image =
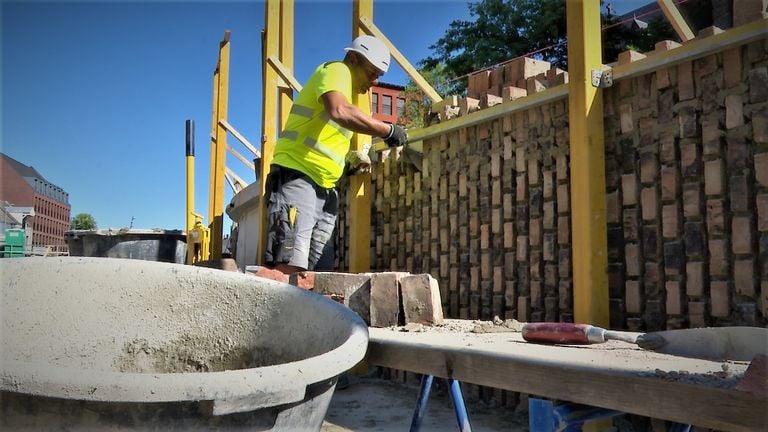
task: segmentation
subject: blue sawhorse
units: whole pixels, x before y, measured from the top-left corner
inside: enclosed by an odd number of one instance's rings
[[[605,419],[625,414],[623,412],[573,403],[547,400],[529,397],[529,428],[531,432],[580,432],[585,422]],[[691,426],[677,423],[673,423],[668,432],[690,432]]]
[[[450,391],[451,398],[456,416],[459,429],[462,432],[471,432],[471,428],[459,381],[452,379],[447,379]],[[422,377],[420,390],[416,408],[412,420],[410,430],[412,432],[419,432],[426,412],[427,404],[434,378],[432,375],[423,375]]]

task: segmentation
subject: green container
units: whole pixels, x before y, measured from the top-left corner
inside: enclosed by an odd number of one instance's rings
[[[25,257],[25,230],[21,229],[6,229],[5,234],[5,244],[3,253],[3,257],[7,258],[20,257]]]

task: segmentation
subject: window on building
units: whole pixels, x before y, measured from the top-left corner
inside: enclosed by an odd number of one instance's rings
[[[371,98],[371,111],[374,113],[378,113],[378,97],[378,93],[372,93]]]
[[[397,116],[401,118],[404,114],[405,106],[405,99],[403,98],[397,98]]]
[[[392,96],[390,95],[383,95],[382,108],[382,110],[383,114],[388,115],[392,115]]]

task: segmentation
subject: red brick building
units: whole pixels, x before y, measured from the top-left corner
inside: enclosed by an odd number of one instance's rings
[[[48,181],[32,167],[24,164],[0,152],[0,202],[17,207],[33,207],[35,215],[31,218],[32,230],[32,246],[65,246],[64,234],[69,228],[71,208],[68,201],[68,193],[58,186]]]
[[[398,118],[402,115],[405,105],[405,97],[401,94],[405,90],[404,86],[380,82],[371,88],[371,111],[374,118],[392,124],[398,124]]]

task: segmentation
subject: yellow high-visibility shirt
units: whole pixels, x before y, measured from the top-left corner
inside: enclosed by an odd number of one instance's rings
[[[283,131],[277,141],[272,163],[297,170],[306,174],[318,185],[325,188],[333,188],[343,173],[345,157],[350,148],[350,142],[353,132],[331,120],[325,110],[321,96],[330,91],[337,91],[343,94],[348,101],[352,101],[352,78],[350,68],[342,62],[330,62],[319,65],[295,99]]]

